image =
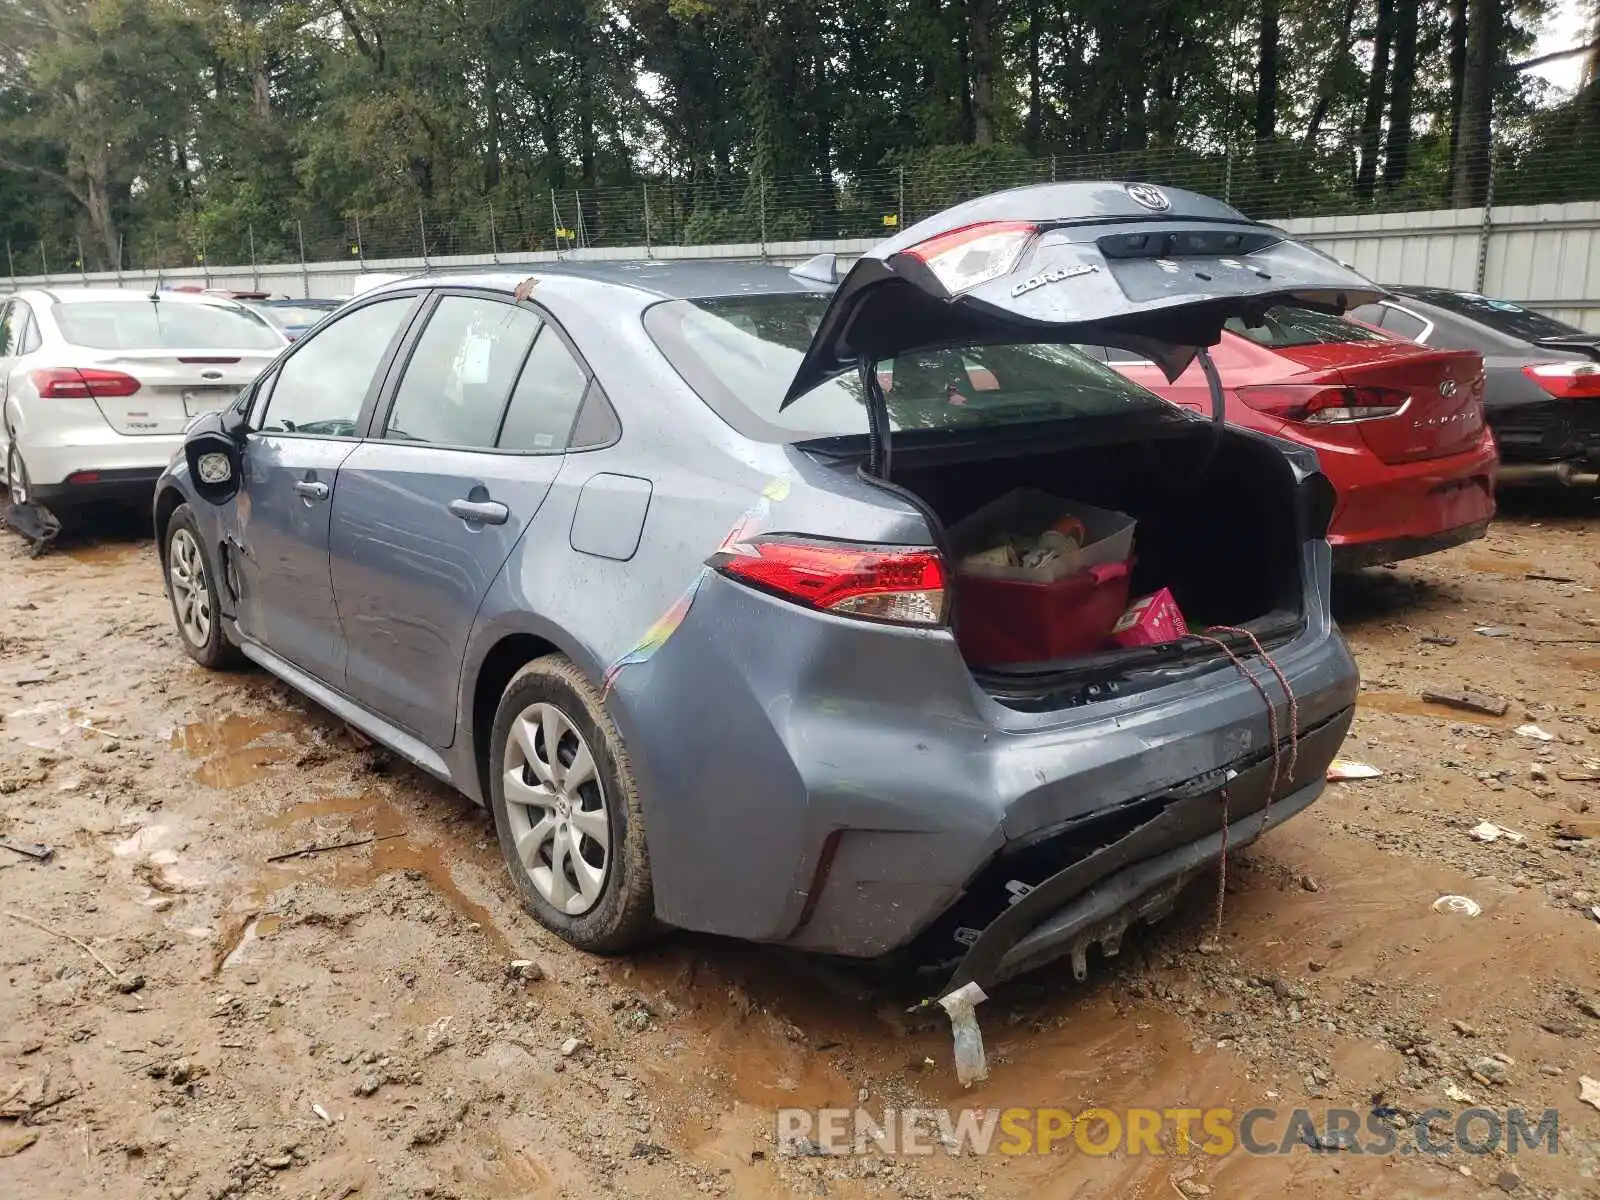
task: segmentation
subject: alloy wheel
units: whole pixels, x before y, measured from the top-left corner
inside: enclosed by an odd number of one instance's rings
[[[586,913],[600,901],[610,861],[610,827],[605,794],[591,749],[571,719],[554,704],[538,702],[523,710],[513,721],[505,749],[503,766],[506,812],[518,860],[538,893],[554,908],[573,917]]]
[[[207,583],[203,556],[193,534],[187,529],[179,529],[172,537],[169,549],[169,575],[179,626],[186,639],[197,648],[205,647],[211,637],[212,621],[210,593]]]
[[[6,471],[8,491],[11,503],[19,507],[29,503],[30,489],[25,465],[22,460],[21,453],[13,440],[9,446],[6,458]]]

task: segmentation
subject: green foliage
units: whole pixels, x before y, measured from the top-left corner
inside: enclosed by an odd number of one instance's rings
[[[1139,178],[1225,195],[1244,210],[1273,218],[1351,209],[1378,0],[1281,0],[1275,137],[1253,145],[1260,0],[516,0],[0,0],[0,226],[21,272],[72,269],[82,244],[84,268],[238,264],[357,253],[364,257],[835,236],[879,236],[977,193],[1048,179]],[[1495,5],[1501,28],[1494,71],[1497,200],[1528,202],[1599,196],[1600,108],[1593,83],[1575,99],[1552,97],[1507,64],[1525,56],[1548,0],[1469,0]],[[1440,205],[1452,194],[1450,4],[1420,0],[1409,164],[1365,203],[1418,208]]]

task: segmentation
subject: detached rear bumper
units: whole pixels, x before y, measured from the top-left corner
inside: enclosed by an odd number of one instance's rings
[[[973,980],[985,988],[1070,954],[1075,975],[1085,976],[1087,948],[1097,943],[1108,957],[1117,954],[1125,930],[1138,920],[1156,920],[1168,913],[1181,889],[1223,854],[1224,839],[1230,854],[1310,806],[1322,792],[1325,767],[1344,738],[1353,717],[1352,707],[1300,737],[1296,776],[1280,780],[1274,801],[1266,804],[1273,763],[1270,755],[1258,755],[1229,769],[1227,782],[1207,776],[1185,788],[1168,789],[1170,798],[1134,830],[1031,888],[978,934],[940,995]],[[1287,766],[1288,739],[1284,739],[1280,761]],[[1227,828],[1222,827],[1226,794]]]

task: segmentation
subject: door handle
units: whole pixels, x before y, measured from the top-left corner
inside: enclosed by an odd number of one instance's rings
[[[506,523],[509,518],[510,512],[507,506],[501,503],[492,501],[476,501],[465,499],[455,499],[448,504],[448,512],[466,522],[499,525]]]
[[[327,484],[311,480],[302,480],[294,482],[294,489],[297,494],[309,500],[319,501],[328,499],[330,490]]]

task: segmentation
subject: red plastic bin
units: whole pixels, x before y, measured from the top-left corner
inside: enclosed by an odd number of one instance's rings
[[[1091,566],[1055,581],[1041,582],[955,574],[955,635],[966,661],[979,666],[1045,662],[1100,650],[1129,604],[1131,585],[1129,561]]]

